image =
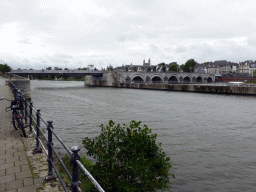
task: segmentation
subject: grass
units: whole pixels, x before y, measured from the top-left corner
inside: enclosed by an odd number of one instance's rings
[[[80,168],[79,169],[79,180],[81,183],[80,187],[82,191],[86,191],[88,192],[92,191],[96,191],[95,187],[94,186],[91,182],[86,176]],[[60,163],[58,163],[57,166],[60,172],[62,178],[65,183],[69,186],[70,186],[71,182],[63,167],[62,167]],[[95,166],[92,161],[87,159],[85,156],[81,155],[81,162],[88,171],[90,172],[91,168],[92,169],[94,165]],[[72,167],[70,161],[70,156],[67,154],[65,154],[62,158],[63,163],[65,164],[71,175],[72,175]]]

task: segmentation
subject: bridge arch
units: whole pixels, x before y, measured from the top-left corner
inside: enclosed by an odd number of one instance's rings
[[[134,76],[131,81],[135,83],[144,83],[144,81],[143,77],[138,75],[139,76]]]
[[[191,77],[190,76],[186,76],[185,78],[184,76],[183,82],[187,83],[191,83]]]
[[[171,76],[168,80],[169,85],[170,84],[174,84],[178,83],[178,77],[176,76]]]
[[[153,76],[151,79],[152,83],[163,83],[163,78],[161,76],[157,75]]]
[[[208,83],[214,82],[213,81],[212,77],[208,77],[207,80]]]
[[[199,75],[196,79],[196,82],[203,82],[203,78],[200,76]]]

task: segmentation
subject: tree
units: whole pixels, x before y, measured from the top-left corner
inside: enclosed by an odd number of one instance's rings
[[[62,68],[54,67],[54,70],[62,70]]]
[[[153,66],[153,72],[156,72],[156,66]]]
[[[147,72],[151,72],[151,67],[149,67],[151,66],[147,67]]]
[[[157,134],[151,134],[151,131],[145,124],[141,129],[140,124],[142,122],[131,121],[129,126],[123,123],[123,127],[119,124],[116,125],[111,119],[108,125],[105,126],[101,125],[101,132],[99,136],[93,139],[86,137],[83,141],[84,147],[88,150],[86,154],[96,159],[96,164],[93,168],[92,173],[95,178],[103,188],[107,191],[123,192],[124,191],[153,191],[169,189],[169,176],[175,176],[168,171],[171,168],[170,159],[161,149],[161,143],[156,143]]]
[[[162,67],[162,71],[165,72],[166,72],[166,64],[164,62],[157,65]]]
[[[87,70],[87,68],[78,68],[78,70]]]
[[[175,62],[169,65],[169,71],[179,72],[177,71],[179,71],[179,65]]]
[[[113,66],[111,64],[108,66],[107,67],[108,72],[110,69],[112,71],[113,70]]]
[[[6,72],[10,72],[12,69],[9,65],[5,64],[0,64],[0,71],[3,72],[4,75]]]
[[[185,64],[182,69],[183,69],[184,72],[193,72],[193,69],[196,64],[199,64],[193,59],[189,59]]]
[[[253,77],[256,78],[256,69],[253,73]]]
[[[52,70],[52,67],[47,67],[46,70]]]

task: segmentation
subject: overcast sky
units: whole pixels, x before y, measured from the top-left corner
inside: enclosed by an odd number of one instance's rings
[[[85,67],[89,64],[94,64],[98,69],[107,67],[110,63],[114,67],[128,64],[141,65],[150,58],[153,65],[163,62],[167,63],[174,62],[181,64],[192,58],[201,63],[209,61],[224,60],[235,62],[250,60],[256,60],[256,0],[251,0],[0,0],[0,60],[9,65],[14,69],[21,68],[43,69],[45,67],[58,67],[74,69],[80,67]]]

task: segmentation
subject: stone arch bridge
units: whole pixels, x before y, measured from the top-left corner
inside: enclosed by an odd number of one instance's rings
[[[159,73],[155,72],[121,72],[123,73],[119,73],[119,77],[117,81],[121,83],[158,83],[179,84],[200,83],[210,83],[215,81],[215,75],[211,74],[190,73],[184,73],[164,72]]]

